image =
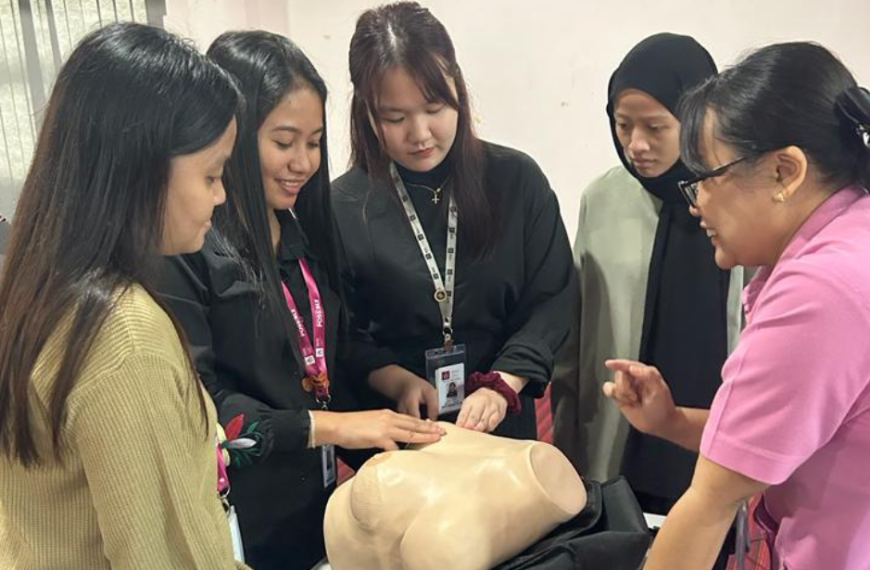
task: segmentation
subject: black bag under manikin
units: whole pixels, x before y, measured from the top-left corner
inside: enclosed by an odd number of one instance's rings
[[[495,568],[497,570],[639,570],[652,540],[641,510],[635,497],[625,479],[621,477],[602,484],[592,481],[584,481],[588,497],[586,507],[577,516],[560,526],[519,555]]]

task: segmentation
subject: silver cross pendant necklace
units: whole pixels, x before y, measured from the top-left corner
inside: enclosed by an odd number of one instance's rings
[[[408,185],[413,186],[420,187],[425,189],[432,193],[431,202],[436,205],[440,203],[442,190],[445,188],[450,179],[449,175],[441,185],[434,189],[428,186],[421,184],[411,183],[407,183]]]

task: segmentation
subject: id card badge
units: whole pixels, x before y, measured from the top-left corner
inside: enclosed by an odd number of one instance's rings
[[[458,344],[453,346],[427,350],[425,354],[426,360],[427,380],[437,388],[439,407],[439,415],[460,411],[465,395],[465,371],[466,349],[464,344]]]
[[[244,564],[245,560],[244,553],[240,529],[235,507],[230,505],[226,513],[231,535],[234,557],[234,559]]]
[[[322,471],[324,488],[328,488],[335,484],[337,476],[335,449],[334,445],[326,445],[321,446],[322,462]]]

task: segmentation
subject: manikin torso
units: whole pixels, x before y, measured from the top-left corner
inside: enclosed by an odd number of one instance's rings
[[[587,501],[583,483],[565,456],[553,446],[542,442],[513,440],[476,432],[441,423],[448,433],[437,443],[377,455],[366,463],[354,478],[338,488],[329,502],[324,523],[328,558],[334,570],[487,570],[511,558],[581,511]]]

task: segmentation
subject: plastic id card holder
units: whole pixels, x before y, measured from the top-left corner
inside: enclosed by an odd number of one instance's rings
[[[234,505],[229,507],[226,513],[227,519],[230,529],[232,543],[235,560],[244,563],[245,561],[244,551],[240,529]]]
[[[439,415],[460,411],[465,395],[465,371],[466,349],[464,344],[458,344],[453,346],[427,350],[425,353],[427,380],[437,388],[439,407]]]
[[[322,463],[322,471],[324,488],[328,488],[336,483],[337,476],[337,472],[335,448],[333,445],[325,445],[321,447]]]

